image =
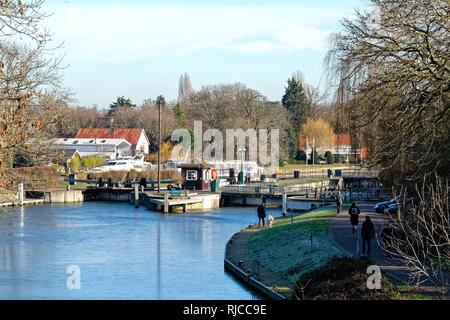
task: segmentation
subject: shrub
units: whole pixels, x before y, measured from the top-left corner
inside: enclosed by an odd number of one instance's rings
[[[58,171],[58,166],[38,166],[34,167],[29,167],[17,168],[8,170],[8,176],[12,180],[8,183],[11,184],[20,180],[27,182],[35,181],[36,188],[44,188],[46,187],[51,188],[55,188],[60,187],[60,179],[61,175]]]
[[[404,299],[407,297],[398,292],[394,286],[384,278],[382,280],[382,288],[379,290],[370,290],[367,286],[367,268],[372,264],[370,259],[366,257],[355,258],[345,257],[335,257],[322,267],[302,275],[300,279],[296,282],[293,299],[318,300],[372,300],[379,299],[383,300]]]
[[[297,150],[296,154],[295,159],[297,162],[298,164],[301,161],[306,161],[307,158],[306,153],[304,150]]]
[[[71,171],[75,173],[78,172],[81,166],[81,162],[79,157],[75,156],[70,159],[70,165]]]
[[[89,156],[91,157],[86,157],[82,158],[81,163],[82,167],[88,170],[90,169],[104,165],[106,163],[106,159],[104,157],[100,156]]]
[[[313,162],[313,155],[314,157],[314,164],[318,164],[319,162],[319,156],[316,150],[313,151],[315,152],[311,152],[310,157],[309,161],[308,159],[309,164],[312,164]]]
[[[327,158],[327,163],[330,164],[334,164],[334,156],[331,151],[326,151],[324,156]]]

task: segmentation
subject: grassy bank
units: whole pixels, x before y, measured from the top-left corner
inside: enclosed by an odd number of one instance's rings
[[[270,280],[278,287],[282,287],[292,289],[296,281],[305,273],[314,269],[322,266],[335,256],[345,256],[346,252],[336,244],[329,230],[329,222],[336,212],[334,208],[317,209],[306,214],[295,216],[292,224],[290,218],[277,220],[272,228],[263,230],[252,235],[249,242],[249,254],[252,259],[258,261],[264,269],[268,271],[272,276]],[[309,238],[312,234],[312,246]]]

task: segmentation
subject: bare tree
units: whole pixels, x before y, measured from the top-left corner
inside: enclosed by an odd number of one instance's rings
[[[10,37],[18,35],[23,35],[40,42],[45,42],[49,34],[43,28],[41,24],[42,20],[48,15],[42,12],[42,7],[45,0],[3,0],[0,3],[0,37]]]
[[[60,58],[55,55],[55,51],[47,47],[49,36],[41,23],[45,15],[40,12],[43,1],[0,1],[0,146],[0,180],[6,178],[4,169],[23,164],[33,165],[48,161],[48,140],[46,139],[55,123],[60,119],[60,108],[66,104],[69,99],[69,92],[61,88],[59,73]]]
[[[425,180],[420,184],[416,185],[416,203],[408,197],[406,190],[399,193],[399,197],[403,199],[400,211],[397,216],[388,217],[388,227],[384,233],[384,241],[382,245],[384,249],[392,258],[408,268],[411,281],[419,283],[428,281],[435,287],[436,291],[443,295],[447,293],[449,288],[450,260],[450,204],[449,200],[450,190],[449,181],[436,177],[435,183],[429,183]]]
[[[411,179],[416,180],[423,176],[438,172],[442,175],[449,176],[448,153],[450,146],[450,28],[449,22],[450,4],[447,0],[371,0],[372,11],[356,11],[356,18],[342,20],[344,31],[333,36],[330,50],[327,59],[332,82],[335,86],[339,99],[350,108],[347,114],[350,130],[357,130],[370,126],[376,126],[379,134],[375,138],[376,152],[372,164],[389,167],[406,158],[410,164],[409,171]]]

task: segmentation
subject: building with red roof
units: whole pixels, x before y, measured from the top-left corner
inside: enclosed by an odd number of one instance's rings
[[[144,129],[140,128],[80,128],[76,136],[77,139],[123,139],[130,142],[133,155],[141,154],[145,154],[149,153],[149,141]]]

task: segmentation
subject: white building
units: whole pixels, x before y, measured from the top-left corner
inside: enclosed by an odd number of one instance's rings
[[[127,156],[131,156],[132,152],[130,143],[124,139],[92,139],[62,138],[54,141],[55,148],[62,150],[76,150],[81,157],[95,156],[100,155],[110,159],[114,159],[123,157]]]
[[[124,139],[131,144],[132,155],[141,155],[149,153],[149,141],[144,129],[140,128],[80,128],[75,138],[84,139]]]

